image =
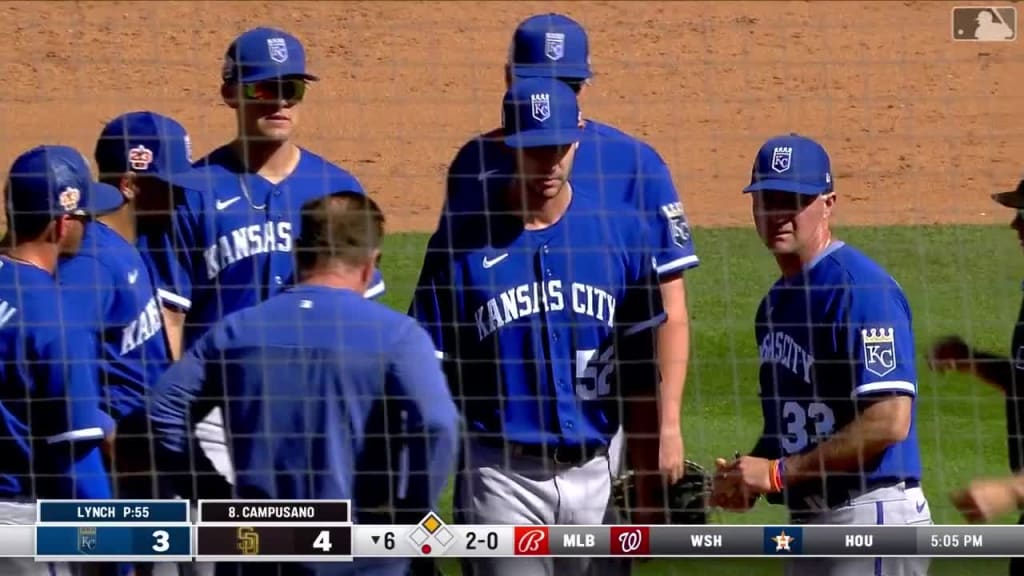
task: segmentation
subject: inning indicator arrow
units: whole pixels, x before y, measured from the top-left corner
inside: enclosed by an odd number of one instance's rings
[[[374,544],[376,544],[379,542],[380,538],[380,536],[378,535],[373,535],[372,537],[371,535],[371,539]]]

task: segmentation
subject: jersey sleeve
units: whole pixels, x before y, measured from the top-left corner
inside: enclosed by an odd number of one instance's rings
[[[449,235],[439,232],[434,234],[428,242],[428,246],[414,293],[409,315],[416,319],[429,335],[434,343],[436,357],[441,360],[454,360],[456,353],[455,347],[456,335],[454,329],[456,322],[454,311],[456,294],[452,275],[449,243],[445,239]]]
[[[111,271],[97,259],[86,255],[79,255],[63,261],[59,266],[57,275],[65,311],[65,327],[95,330],[101,330],[104,322],[109,316],[116,287]]]
[[[650,249],[646,249],[648,235],[642,225],[638,225],[637,233],[628,235],[634,245],[625,247],[628,252],[634,255],[630,260],[626,287],[622,305],[617,308],[615,315],[616,328],[622,336],[628,336],[648,330],[662,324],[666,318],[658,277],[656,260]]]
[[[857,397],[886,394],[917,395],[917,378],[915,356],[915,346],[910,307],[902,291],[894,281],[869,283],[851,283],[849,291],[846,329],[849,355],[852,361],[854,380],[851,395]]]
[[[651,231],[652,248],[656,259],[656,269],[659,275],[667,275],[681,272],[699,265],[699,260],[695,251],[691,231],[677,190],[674,184],[670,170],[662,158],[651,148],[645,146],[641,150],[641,173],[638,178],[640,210],[644,216]]]
[[[201,222],[191,200],[177,205],[167,228],[148,236],[144,251],[144,259],[152,268],[157,287],[157,294],[163,306],[179,312],[186,312],[191,308],[195,266],[193,262],[194,253],[200,248]]]
[[[390,461],[393,469],[388,472],[394,480],[395,491],[390,500],[399,511],[397,521],[414,520],[437,508],[442,492],[455,468],[459,425],[459,417],[440,364],[432,360],[434,353],[433,341],[423,329],[410,323],[392,346],[394,354],[389,364],[386,378],[385,397],[388,401],[387,430],[373,431],[390,440]]]
[[[157,469],[163,476],[162,480],[181,496],[193,497],[196,491],[209,497],[213,494],[224,495],[231,492],[223,477],[216,473],[213,465],[201,450],[196,450],[192,438],[193,423],[201,421],[214,407],[209,398],[223,398],[223,392],[219,393],[219,368],[214,360],[220,355],[213,341],[217,333],[216,328],[199,339],[180,360],[171,366],[161,377],[152,391],[150,418],[154,437]]]

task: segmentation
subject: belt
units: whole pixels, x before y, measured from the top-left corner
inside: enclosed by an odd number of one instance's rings
[[[580,465],[608,454],[608,448],[607,444],[577,445],[567,445],[527,444],[491,438],[481,438],[480,443],[485,446],[505,451],[509,456],[538,458],[544,460],[550,460],[560,465]]]

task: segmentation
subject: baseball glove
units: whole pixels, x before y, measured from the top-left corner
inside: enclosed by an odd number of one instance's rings
[[[667,486],[665,498],[655,498],[654,502],[664,502],[667,510],[667,523],[673,525],[702,525],[708,523],[709,509],[709,497],[711,490],[711,477],[702,466],[690,460],[685,460],[684,475],[675,483]],[[636,488],[633,471],[628,471],[613,482],[612,491],[614,504],[625,521],[629,522],[629,512],[632,508],[631,503],[636,501]]]

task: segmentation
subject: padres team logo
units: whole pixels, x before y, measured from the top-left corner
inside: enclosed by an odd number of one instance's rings
[[[258,533],[251,527],[239,527],[237,530],[237,547],[242,555],[258,555],[260,547],[260,538]]]

